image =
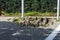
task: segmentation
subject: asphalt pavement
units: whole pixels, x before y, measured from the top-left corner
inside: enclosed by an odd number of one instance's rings
[[[15,25],[12,23],[10,22],[13,21],[8,19],[10,19],[17,18],[15,17],[0,17],[0,40],[44,40],[52,33],[55,28],[56,30],[56,26],[57,28],[58,26],[60,23],[60,22],[55,22],[54,25],[52,25],[46,28],[45,27],[41,28],[17,28],[16,29],[17,25]],[[59,37],[60,34],[59,32],[54,39],[55,40],[60,40],[60,37],[59,39],[60,36]]]

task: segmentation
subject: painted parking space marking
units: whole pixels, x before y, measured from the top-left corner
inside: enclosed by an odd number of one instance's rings
[[[53,40],[58,33],[59,33],[60,29],[60,24],[49,36],[44,40]]]

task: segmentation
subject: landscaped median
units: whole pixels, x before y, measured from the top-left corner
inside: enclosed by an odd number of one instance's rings
[[[41,26],[46,27],[47,27],[54,24],[54,19],[52,18],[42,18],[29,16],[30,17],[26,17],[22,19],[14,19],[13,22],[17,23],[21,26],[19,27],[43,27]]]

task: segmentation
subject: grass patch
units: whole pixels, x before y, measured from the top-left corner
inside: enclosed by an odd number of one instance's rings
[[[48,12],[43,13],[37,12],[30,12],[23,14],[26,16],[41,16],[39,17],[48,16],[56,16],[56,13]]]
[[[58,22],[60,22],[60,18],[59,20],[55,20]]]
[[[28,12],[23,14],[25,15],[23,16],[38,16],[42,17],[47,16],[56,16],[56,13],[48,12],[43,13],[39,12]],[[21,13],[18,12],[14,13],[8,13],[4,12],[4,16],[21,16]]]
[[[26,16],[39,16],[39,12],[29,12],[27,13],[23,14]]]
[[[15,12],[17,13],[6,13],[5,11],[4,16],[21,16],[21,13]]]

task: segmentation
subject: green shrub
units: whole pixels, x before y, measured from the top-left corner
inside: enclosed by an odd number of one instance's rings
[[[19,17],[18,19],[16,19],[14,17],[13,22],[17,23],[21,22],[20,21]]]

